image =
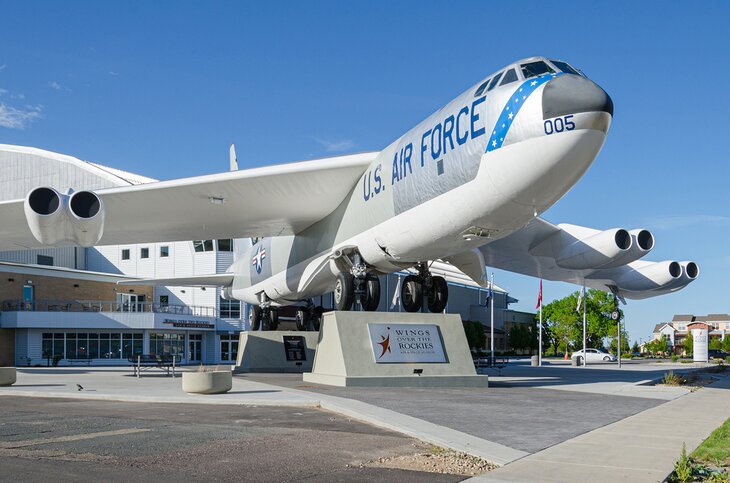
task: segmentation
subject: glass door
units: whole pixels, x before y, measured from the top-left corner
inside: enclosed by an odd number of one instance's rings
[[[189,334],[188,347],[188,360],[191,362],[197,362],[201,361],[202,355],[201,347],[202,345],[202,334]]]

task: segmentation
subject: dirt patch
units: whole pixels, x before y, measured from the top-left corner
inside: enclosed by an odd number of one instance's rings
[[[435,473],[469,476],[474,476],[482,474],[496,468],[498,466],[479,458],[467,454],[445,449],[430,445],[423,444],[418,446],[421,451],[415,454],[378,459],[359,465],[365,467],[376,467]]]

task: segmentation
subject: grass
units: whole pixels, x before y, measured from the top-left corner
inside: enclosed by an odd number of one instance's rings
[[[692,459],[699,462],[720,466],[730,467],[730,417],[708,437],[691,455]]]

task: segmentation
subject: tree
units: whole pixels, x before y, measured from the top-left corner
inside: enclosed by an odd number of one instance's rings
[[[524,324],[518,324],[513,325],[509,332],[508,339],[509,346],[514,349],[518,350],[531,349],[533,346],[533,334],[529,327]]]
[[[684,341],[684,347],[685,355],[690,357],[693,353],[693,337],[691,333],[690,331]]]
[[[483,348],[486,343],[486,336],[484,326],[478,321],[463,320],[463,325],[468,344],[470,348]]]
[[[708,346],[709,349],[722,350],[722,342],[720,338],[718,337],[713,337],[715,338],[711,338],[711,339]]]
[[[730,335],[726,335],[722,341],[722,350],[726,352],[730,352]]]
[[[635,341],[631,348],[631,352],[634,353],[640,353],[640,349],[639,345],[637,341]]]
[[[655,339],[645,344],[645,350],[649,352],[652,356],[656,356],[660,353],[666,352],[666,341],[662,338],[658,338],[660,339]]]
[[[576,310],[579,295],[578,291],[562,299],[555,300],[543,307],[543,314],[544,332],[549,335],[551,343],[555,351],[562,349],[569,351],[571,347],[582,347],[583,329],[582,310]],[[610,314],[618,308],[613,295],[597,290],[591,289],[586,292],[586,309],[587,343],[588,347],[602,347],[604,338],[617,336],[617,323],[611,319]],[[622,332],[622,337],[628,336]]]

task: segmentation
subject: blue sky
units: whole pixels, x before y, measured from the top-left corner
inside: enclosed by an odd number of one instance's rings
[[[654,323],[670,320],[674,313],[729,313],[730,229],[729,154],[730,102],[724,86],[730,76],[728,20],[729,2],[300,2],[53,2],[4,0],[0,6],[4,21],[0,36],[0,142],[39,147],[160,179],[199,175],[226,170],[228,144],[235,142],[241,168],[382,148],[479,79],[522,56],[541,55],[560,57],[581,68],[613,97],[615,108],[614,122],[605,147],[589,171],[574,189],[544,215],[548,220],[602,227],[652,228],[658,243],[649,259],[695,260],[701,265],[701,278],[677,294],[628,303],[625,314],[632,339],[648,338]],[[533,310],[539,281],[497,271],[495,280],[521,301],[515,308]],[[566,283],[544,283],[546,302],[576,289]]]

